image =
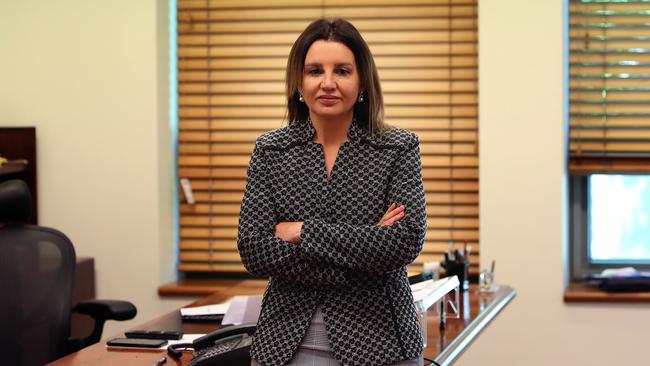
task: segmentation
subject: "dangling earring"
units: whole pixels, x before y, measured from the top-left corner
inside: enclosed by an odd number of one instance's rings
[[[358,100],[359,103],[362,103],[364,100],[363,93],[362,91],[359,95]]]
[[[299,93],[299,100],[300,102],[304,102],[304,98],[302,94],[303,93]]]

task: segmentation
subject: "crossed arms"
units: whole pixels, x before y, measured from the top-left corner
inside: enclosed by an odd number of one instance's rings
[[[419,145],[400,151],[398,160],[393,164],[388,191],[386,212],[378,223],[371,225],[352,225],[344,223],[329,223],[319,219],[309,219],[299,222],[276,222],[274,207],[263,149],[257,143],[248,170],[248,179],[240,213],[237,243],[243,264],[251,274],[261,277],[273,277],[308,285],[345,285],[349,274],[356,272],[379,274],[396,270],[412,262],[419,254],[422,248],[426,226],[426,210],[422,183]]]

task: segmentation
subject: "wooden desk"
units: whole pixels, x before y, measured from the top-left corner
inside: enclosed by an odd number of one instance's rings
[[[437,362],[442,365],[451,365],[487,325],[514,297],[516,293],[513,289],[507,286],[501,286],[497,292],[489,294],[479,294],[474,287],[460,296],[460,319],[448,319],[446,329],[440,332],[438,319],[433,308],[428,312],[429,322],[427,334],[427,347],[424,352],[424,356]],[[152,365],[166,353],[161,351],[139,351],[107,350],[104,341],[94,345],[49,364],[53,366],[86,365],[103,366],[131,366]],[[206,333],[216,330],[219,326],[213,323],[185,323],[181,321],[179,312],[175,311],[135,327],[139,329],[156,330],[181,330],[186,333]],[[251,295],[262,294],[267,281],[251,280],[244,280],[237,286],[196,301],[193,305],[202,305],[222,302],[235,295]],[[167,365],[187,365],[192,356],[187,352],[181,361],[177,361],[168,356]]]

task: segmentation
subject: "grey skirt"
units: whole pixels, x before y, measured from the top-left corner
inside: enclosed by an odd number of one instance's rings
[[[316,310],[309,327],[298,350],[287,366],[341,366],[334,356],[331,352],[330,345],[328,340],[323,317],[320,307]],[[399,362],[389,366],[423,366],[423,357]],[[265,366],[253,359],[250,366]]]

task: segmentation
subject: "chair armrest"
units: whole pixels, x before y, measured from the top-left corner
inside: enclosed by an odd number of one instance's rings
[[[77,313],[87,315],[93,318],[95,322],[93,330],[89,336],[78,339],[68,339],[68,352],[75,352],[83,348],[96,343],[101,339],[101,335],[103,330],[103,326],[106,320],[128,320],[135,317],[137,310],[133,304],[127,301],[111,300],[87,300],[79,302],[72,310]]]
[[[113,300],[86,300],[78,303],[73,309],[74,312],[91,316],[93,319],[114,320],[128,320],[134,318],[137,313],[137,310],[133,304],[127,301]]]

